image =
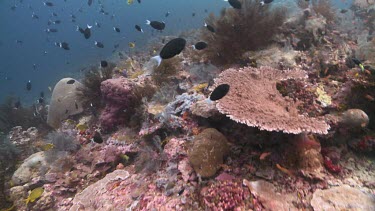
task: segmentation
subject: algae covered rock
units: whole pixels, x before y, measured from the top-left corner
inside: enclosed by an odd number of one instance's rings
[[[375,196],[370,194],[366,194],[355,188],[349,186],[345,185],[344,186],[331,188],[326,190],[316,190],[311,201],[311,205],[315,211],[322,210],[328,211],[341,210],[375,210]]]
[[[366,127],[369,123],[369,118],[367,114],[363,111],[359,109],[349,109],[341,114],[339,118],[339,123],[345,126],[348,126],[352,128],[362,128]]]
[[[54,128],[58,128],[60,125],[62,120],[66,119],[70,116],[83,112],[82,101],[78,94],[80,89],[81,90],[85,87],[81,83],[76,80],[72,78],[63,78],[56,84],[52,92],[52,96],[47,119],[47,123]]]
[[[25,160],[21,166],[16,170],[12,177],[12,181],[14,185],[21,185],[31,181],[31,179],[45,173],[48,169],[48,164],[46,160],[46,156],[44,151],[33,154]]]
[[[192,147],[188,152],[189,161],[190,161],[194,169],[200,176],[205,177],[209,177],[214,176],[216,172],[220,167],[223,162],[224,157],[229,151],[227,140],[225,136],[214,128],[208,128],[203,131],[194,138],[194,143]]]

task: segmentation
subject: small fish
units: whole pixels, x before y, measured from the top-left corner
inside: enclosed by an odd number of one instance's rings
[[[192,45],[193,49],[198,50],[202,50],[206,48],[208,46],[207,43],[203,42],[199,42],[194,45]]]
[[[120,31],[121,30],[117,27],[113,27],[114,31],[119,33]]]
[[[18,44],[23,44],[23,41],[21,40],[16,40],[14,41]]]
[[[19,109],[21,107],[21,103],[19,98],[15,103],[14,105],[14,109]]]
[[[346,9],[342,9],[341,8],[340,13],[344,14],[345,13],[349,11]]]
[[[95,22],[95,25],[99,28],[102,26],[97,22]]]
[[[76,101],[75,102],[75,107],[78,111],[79,107]]]
[[[30,192],[30,193],[27,199],[25,200],[26,204],[27,206],[29,202],[33,202],[39,198],[40,198],[44,191],[45,190],[41,187],[39,187],[34,189]]]
[[[43,104],[44,102],[44,98],[42,97],[40,97],[37,101],[38,104]]]
[[[176,38],[171,40],[163,47],[158,56],[152,57],[152,59],[155,59],[158,63],[159,66],[162,60],[163,59],[168,59],[172,58],[177,55],[181,53],[184,49],[186,44],[186,40],[182,38]]]
[[[89,39],[91,36],[91,28],[93,27],[87,24],[87,27],[84,29],[78,26],[77,27],[77,31],[78,31],[84,35],[85,39]]]
[[[32,87],[31,80],[29,80],[26,85],[26,90],[29,91],[30,91]]]
[[[207,24],[206,22],[204,26],[207,28],[207,29],[213,33],[215,33],[215,30],[213,26],[212,28],[212,26]]]
[[[179,196],[182,195],[185,189],[186,188],[182,188],[178,193],[177,195]]]
[[[129,5],[133,4],[134,0],[127,0],[127,4]]]
[[[76,129],[78,129],[80,131],[84,131],[88,129],[88,126],[85,124],[78,124],[76,125]]]
[[[260,2],[261,6],[262,6],[266,4],[272,3],[274,1],[272,0],[263,0]]]
[[[49,91],[52,92],[52,87],[50,86],[48,86]]]
[[[95,130],[94,135],[92,139],[93,142],[101,144],[99,143],[103,143],[103,140],[101,135],[97,130],[96,132]]]
[[[51,2],[43,2],[45,6],[48,6],[51,7],[55,5]]]
[[[54,148],[55,147],[54,144],[50,143],[48,143],[42,146],[41,147],[42,150],[44,151],[48,151]]]
[[[143,29],[138,25],[135,25],[135,29],[138,31],[143,33]]]
[[[34,13],[32,15],[32,19],[39,19],[39,16]]]
[[[56,21],[51,22],[56,25],[56,24],[60,24],[62,22],[60,20],[56,20]]]
[[[75,82],[75,80],[73,79],[69,80],[68,79],[67,84],[74,84]]]
[[[215,101],[220,99],[224,97],[229,91],[230,86],[227,84],[222,84],[218,86],[213,90],[213,91],[210,96],[210,100]]]
[[[141,0],[137,0],[138,3],[141,4]]]
[[[361,61],[360,60],[356,58],[352,58],[352,61],[361,68],[361,71],[364,71],[365,70],[363,65]]]
[[[169,10],[165,15],[165,17],[168,17],[170,14]]]
[[[59,47],[64,49],[65,50],[70,50],[69,44],[65,42],[61,42],[59,43],[55,43],[55,45]]]
[[[165,26],[165,22],[154,21],[146,20],[146,24],[151,26],[153,28],[160,31],[164,30]]]
[[[59,31],[56,29],[51,28],[53,29],[46,28],[48,29],[44,30],[48,33],[55,33]]]
[[[237,9],[241,9],[242,6],[240,1],[238,0],[223,0],[226,1],[234,8]]]
[[[44,98],[44,92],[42,92],[44,91],[40,92],[40,97]]]
[[[51,15],[55,17],[57,17],[57,14],[54,12],[52,12]]]
[[[135,48],[135,43],[133,42],[129,42],[128,45],[130,48]]]
[[[65,114],[68,114],[69,110],[67,109],[66,108]]]
[[[194,11],[192,14],[192,17],[195,17],[196,13]]]
[[[91,6],[93,2],[93,0],[88,0],[88,6]]]
[[[104,48],[104,44],[100,42],[96,41],[95,40],[95,45],[100,48]]]
[[[103,59],[100,63],[100,67],[104,68],[108,66],[108,62],[104,60]]]

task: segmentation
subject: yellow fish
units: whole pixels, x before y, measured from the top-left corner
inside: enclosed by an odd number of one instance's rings
[[[33,202],[37,199],[40,198],[44,191],[45,190],[41,187],[40,187],[33,189],[30,193],[28,197],[25,201],[26,202],[26,206],[29,202]]]
[[[134,0],[127,0],[127,4],[129,5],[133,4]]]
[[[129,44],[128,44],[130,48],[134,48],[135,47],[135,43],[133,42],[129,42]]]
[[[47,151],[54,148],[54,144],[50,143],[48,143],[42,146],[41,147],[43,151]]]
[[[88,126],[85,124],[77,124],[76,127],[78,130],[83,131],[88,129]]]

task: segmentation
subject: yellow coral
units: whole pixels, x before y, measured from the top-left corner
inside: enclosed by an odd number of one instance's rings
[[[315,93],[317,97],[317,100],[321,103],[323,107],[326,107],[332,104],[332,101],[331,96],[330,96],[326,93],[322,84],[318,84],[320,85],[318,86]]]

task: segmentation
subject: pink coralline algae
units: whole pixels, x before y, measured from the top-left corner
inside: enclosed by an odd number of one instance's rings
[[[202,199],[204,204],[207,209],[216,211],[223,210],[243,210],[242,208],[246,207],[245,203],[249,201],[250,193],[248,189],[242,187],[241,183],[234,181],[220,181],[216,183],[211,185],[207,188],[203,188],[201,191]]]
[[[118,115],[122,112],[127,109],[133,99],[134,101],[134,96],[132,92],[135,85],[127,79],[123,77],[120,77],[115,79],[109,79],[101,83],[101,92],[104,99],[106,103],[106,106],[101,114],[100,118],[101,126],[104,130],[110,130],[117,126],[125,121],[125,115]]]

